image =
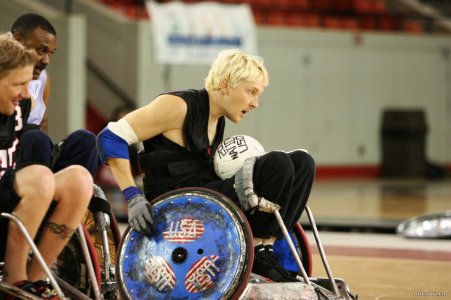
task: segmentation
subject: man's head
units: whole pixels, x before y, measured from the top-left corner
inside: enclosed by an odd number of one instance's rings
[[[260,57],[250,55],[243,52],[240,50],[234,49],[232,50],[224,50],[220,52],[213,63],[205,81],[205,88],[211,90],[216,90],[220,89],[221,83],[224,79],[227,80],[230,88],[235,88],[240,81],[248,81],[261,82],[266,87],[269,82],[267,70],[263,64],[263,59]]]
[[[23,98],[29,98],[28,85],[29,82],[32,78],[32,73],[34,62],[33,56],[25,49],[23,45],[15,40],[14,39],[11,34],[0,35],[0,113],[8,116],[14,114],[15,108]]]
[[[27,49],[32,51],[35,59],[35,66],[33,72],[33,79],[38,79],[40,74],[50,62],[50,57],[56,50],[56,31],[50,22],[45,18],[36,14],[28,13],[19,17],[12,25],[11,31],[15,39],[22,43]]]

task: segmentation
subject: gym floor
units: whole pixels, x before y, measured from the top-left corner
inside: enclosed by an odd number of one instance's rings
[[[320,230],[320,235],[333,275],[345,280],[353,294],[358,294],[360,299],[451,299],[451,239],[409,239],[395,233],[397,225],[407,219],[421,215],[439,212],[451,209],[451,184],[450,180],[436,181],[412,180],[372,180],[318,180],[313,188],[309,204]],[[314,254],[313,267],[313,276],[327,277],[316,248],[315,240],[311,232],[307,230]],[[307,228],[307,219],[304,215],[300,221]]]
[[[309,203],[319,229],[320,235],[333,275],[344,280],[353,294],[358,294],[359,299],[388,299],[392,300],[403,299],[451,299],[451,239],[409,239],[396,234],[396,227],[404,220],[421,215],[451,210],[451,179],[437,181],[415,180],[387,180],[373,179],[351,180],[347,179],[333,180],[319,179],[314,184]],[[303,214],[301,222],[308,236],[313,255],[313,277],[326,277],[326,273],[317,250],[315,241],[307,219]],[[120,196],[115,193],[106,193],[119,220],[123,220],[126,209]],[[121,229],[125,228],[126,224],[121,222]]]

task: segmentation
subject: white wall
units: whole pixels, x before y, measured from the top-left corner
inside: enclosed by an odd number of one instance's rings
[[[431,160],[449,164],[451,160],[451,125],[450,62],[448,54],[451,43],[450,37],[414,37],[401,34],[363,33],[358,36],[362,44],[356,44],[356,34],[347,32],[335,32],[319,30],[292,30],[260,27],[258,31],[259,50],[270,73],[270,83],[262,97],[259,109],[251,113],[240,125],[228,124],[226,135],[242,133],[254,136],[268,149],[284,149],[307,148],[319,164],[336,165],[375,165],[380,163],[380,132],[382,112],[386,108],[425,109],[429,129],[426,152]],[[172,66],[167,86],[170,90],[191,87],[201,87],[209,67]],[[149,81],[156,77],[161,81],[161,75],[150,70]],[[167,89],[162,85],[160,91]]]
[[[261,99],[260,108],[250,114],[240,125],[228,124],[226,135],[238,133],[249,134],[260,140],[267,149],[282,149],[307,148],[320,165],[375,165],[380,163],[380,132],[382,111],[387,108],[424,109],[428,120],[427,156],[435,162],[451,164],[451,66],[449,55],[451,40],[450,36],[409,36],[402,34],[377,33],[371,32],[357,34],[350,32],[259,27],[257,32],[259,51],[264,58],[270,74],[270,84]],[[152,32],[150,22],[129,20],[119,12],[115,12],[94,1],[86,0],[73,0],[74,11],[85,16],[87,20],[88,57],[140,106],[145,105],[160,93],[168,90],[190,88],[201,88],[209,66],[167,66],[155,64],[152,55]],[[120,101],[90,74],[87,81],[88,99],[108,117]]]
[[[395,107],[409,109],[422,107],[426,112],[429,125],[428,146],[427,152],[431,159],[447,162],[451,161],[450,150],[451,142],[451,105],[448,87],[451,82],[448,76],[450,66],[449,57],[443,53],[450,47],[451,38],[427,37],[412,37],[403,35],[375,34],[361,34],[362,44],[358,45],[354,43],[355,35],[351,33],[343,33],[320,31],[283,31],[262,28],[259,32],[259,42],[261,53],[265,58],[272,80],[262,100],[261,111],[251,132],[265,144],[273,148],[290,148],[303,147],[309,149],[320,164],[378,164],[380,157],[380,122],[383,109]]]

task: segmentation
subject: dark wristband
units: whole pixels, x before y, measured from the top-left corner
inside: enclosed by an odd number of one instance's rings
[[[134,186],[130,186],[122,191],[123,195],[124,195],[125,199],[127,202],[132,198],[137,195],[142,195],[142,193],[138,188]]]

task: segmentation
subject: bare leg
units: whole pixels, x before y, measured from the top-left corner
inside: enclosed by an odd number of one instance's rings
[[[43,166],[37,165],[31,165],[17,172],[14,184],[14,189],[21,200],[13,212],[24,224],[32,238],[34,238],[39,227],[51,202],[54,192],[55,187],[54,176],[51,170]],[[26,269],[29,247],[25,239],[19,229],[14,222],[9,222],[8,236],[5,257],[5,276],[4,280],[9,283],[13,284],[19,281],[27,279]]]
[[[263,239],[261,238],[253,237],[253,242],[254,246],[261,245],[263,243]]]
[[[276,237],[271,237],[268,239],[263,239],[262,242],[263,245],[273,245],[276,239]]]
[[[45,224],[42,236],[38,246],[41,253],[48,266],[51,266],[68,241],[74,231],[79,224],[86,210],[93,193],[93,179],[89,172],[84,168],[80,166],[71,166],[60,171],[55,174],[55,193],[54,198],[58,203],[54,211]],[[28,276],[29,280],[34,281],[45,278],[45,274],[37,260],[33,258],[28,268]]]

